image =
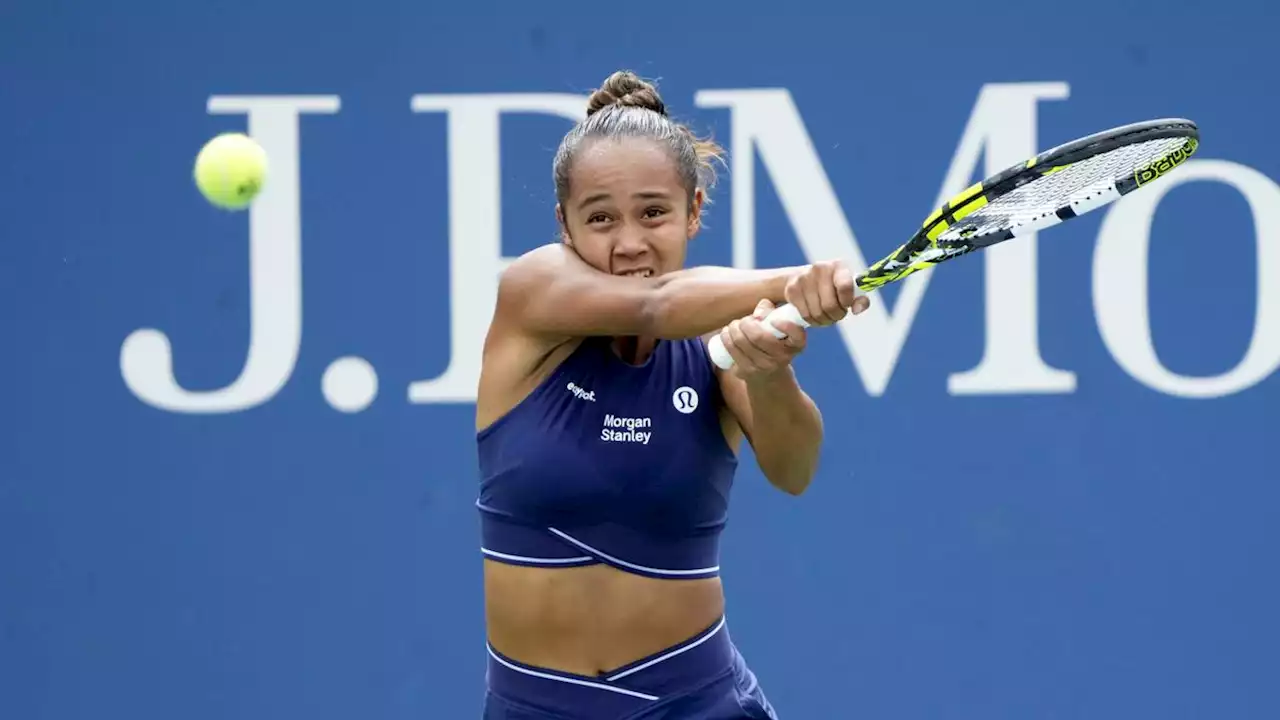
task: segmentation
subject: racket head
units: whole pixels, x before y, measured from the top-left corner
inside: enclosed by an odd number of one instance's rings
[[[1159,179],[1186,161],[1199,147],[1199,128],[1194,122],[1181,118],[1164,118],[1121,126],[1089,135],[1040,153],[1026,161],[1013,165],[959,192],[930,214],[911,238],[856,278],[857,287],[867,292],[965,254],[1081,216]]]

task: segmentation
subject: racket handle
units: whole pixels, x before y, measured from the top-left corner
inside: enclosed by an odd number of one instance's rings
[[[781,338],[786,334],[774,328],[774,323],[785,321],[806,328],[810,325],[802,318],[799,312],[793,305],[785,304],[773,309],[762,322],[776,337]],[[712,361],[723,370],[730,370],[736,364],[724,346],[724,345],[718,332],[709,342],[708,348]]]

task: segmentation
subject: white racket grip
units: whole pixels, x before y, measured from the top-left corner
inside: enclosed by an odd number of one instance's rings
[[[762,323],[777,337],[782,338],[786,334],[776,329],[773,323],[785,321],[807,329],[810,325],[805,322],[796,308],[789,304],[784,304],[771,311]],[[723,370],[730,370],[735,364],[733,359],[724,346],[719,333],[718,333],[709,341],[708,348],[712,361]]]

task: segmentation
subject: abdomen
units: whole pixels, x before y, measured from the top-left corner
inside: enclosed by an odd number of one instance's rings
[[[486,613],[489,641],[498,652],[526,664],[592,677],[673,646],[714,624],[724,612],[722,587],[718,577],[693,580],[663,580],[625,573],[605,565],[551,569],[507,565],[485,560]]]

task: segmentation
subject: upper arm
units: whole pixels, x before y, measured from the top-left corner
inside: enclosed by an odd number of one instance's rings
[[[508,266],[500,279],[496,314],[503,323],[517,326],[531,334],[559,337],[577,337],[607,335],[650,335],[655,324],[656,300],[659,285],[656,279],[615,276],[602,272],[587,264],[571,249],[557,243],[547,245],[525,254]]]

